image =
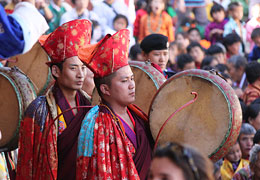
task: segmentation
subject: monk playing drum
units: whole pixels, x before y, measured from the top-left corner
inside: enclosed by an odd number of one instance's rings
[[[77,169],[77,179],[111,179],[118,180],[127,179],[131,180],[146,179],[151,161],[153,142],[148,125],[147,116],[135,106],[130,104],[135,101],[135,85],[133,73],[127,61],[128,57],[129,31],[125,29],[113,35],[108,35],[96,45],[88,45],[78,51],[78,56],[93,72],[95,85],[102,100],[101,104],[92,108],[83,120],[79,136],[78,146]],[[88,51],[91,46],[94,52]]]
[[[91,23],[87,20],[75,20],[64,24],[58,28],[51,34],[41,44],[52,60],[48,65],[50,65],[53,77],[56,79],[55,85],[47,92],[46,96],[40,96],[33,101],[29,106],[21,123],[19,145],[19,151],[17,167],[17,179],[61,179],[74,180],[76,177],[76,159],[78,135],[82,121],[88,110],[85,108],[78,108],[65,112],[65,110],[78,106],[85,106],[90,104],[88,97],[81,89],[83,84],[86,73],[86,66],[77,58],[77,49],[84,45],[89,44],[91,35]],[[57,115],[60,115],[56,120]]]

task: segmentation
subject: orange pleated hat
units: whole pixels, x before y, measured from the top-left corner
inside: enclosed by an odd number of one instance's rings
[[[79,48],[78,52],[78,56],[93,72],[95,77],[103,77],[108,75],[114,72],[120,68],[125,66],[128,65],[128,60],[129,38],[129,30],[125,29],[123,29],[112,35],[108,34],[100,41],[96,44],[92,45],[86,45],[83,47]]]
[[[53,63],[59,63],[70,57],[77,56],[77,52],[79,48],[84,46],[90,43],[91,37],[91,27],[92,25],[90,21],[83,19],[79,20],[76,20],[70,21],[58,27],[55,31],[48,35],[45,35],[39,38],[39,41],[41,45],[50,57],[51,61],[47,63],[49,65]]]

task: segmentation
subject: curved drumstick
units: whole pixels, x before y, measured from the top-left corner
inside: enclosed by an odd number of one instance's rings
[[[197,100],[198,94],[197,92],[192,92],[190,93],[194,95],[194,98],[190,101],[182,106],[177,110],[170,115],[168,119],[164,122],[159,131],[158,135],[157,135],[154,147],[154,151],[155,151],[157,146],[160,135],[166,124],[173,116],[177,113],[191,104],[192,104]]]

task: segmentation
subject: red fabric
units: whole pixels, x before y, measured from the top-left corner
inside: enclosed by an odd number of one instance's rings
[[[143,9],[138,9],[140,10],[137,10],[136,14],[136,18],[134,24],[134,28],[133,35],[137,38],[139,37],[139,33],[140,23],[142,16],[143,16],[148,13]]]
[[[260,82],[258,79],[255,83],[251,84],[249,84],[247,88],[246,88],[242,97],[242,99],[245,103],[246,105],[250,105],[252,101],[253,102],[256,99],[260,97]]]
[[[139,180],[138,172],[137,171],[133,160],[132,155],[127,145],[127,137],[123,135],[117,122],[112,116],[100,111],[96,119],[94,131],[94,147],[92,157],[78,157],[77,164],[77,180],[90,179],[107,179],[120,180],[124,179],[133,180]]]
[[[122,29],[116,33],[112,36],[108,35],[95,45],[87,45],[79,49],[78,53],[78,57],[93,71],[95,77],[103,77],[108,75],[114,72],[120,68],[125,66],[128,65],[128,61],[129,39],[129,30],[125,29]]]
[[[19,150],[18,160],[17,165],[17,173],[16,180],[44,180],[48,179],[52,180],[57,179],[58,156],[57,155],[57,143],[56,128],[52,125],[48,134],[47,133],[47,129],[46,127],[42,133],[41,128],[37,123],[35,119],[30,117],[26,116],[21,123],[20,131]],[[45,122],[45,126],[48,127],[53,121],[48,114]]]
[[[50,57],[52,61],[47,64],[54,63],[59,63],[70,57],[77,56],[77,52],[79,48],[85,45],[90,43],[91,35],[91,22],[87,20],[82,19],[80,20],[77,19],[64,24],[60,26],[52,33],[45,39],[42,38],[38,41],[40,42],[42,46]]]

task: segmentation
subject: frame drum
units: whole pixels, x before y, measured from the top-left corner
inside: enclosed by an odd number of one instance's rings
[[[233,90],[227,82],[220,77],[208,71],[194,69],[181,72],[173,76],[160,87],[153,99],[149,112],[149,119],[150,127],[154,140],[157,136],[160,129],[166,120],[178,109],[193,99],[194,97],[190,92],[197,92],[198,96],[196,101],[175,114],[168,122],[163,129],[159,138],[158,143],[161,144],[171,141],[171,142],[184,143],[196,148],[201,152],[209,156],[214,161],[221,159],[229,150],[229,149],[235,142],[239,134],[242,121],[242,114],[240,104],[238,98]]]

